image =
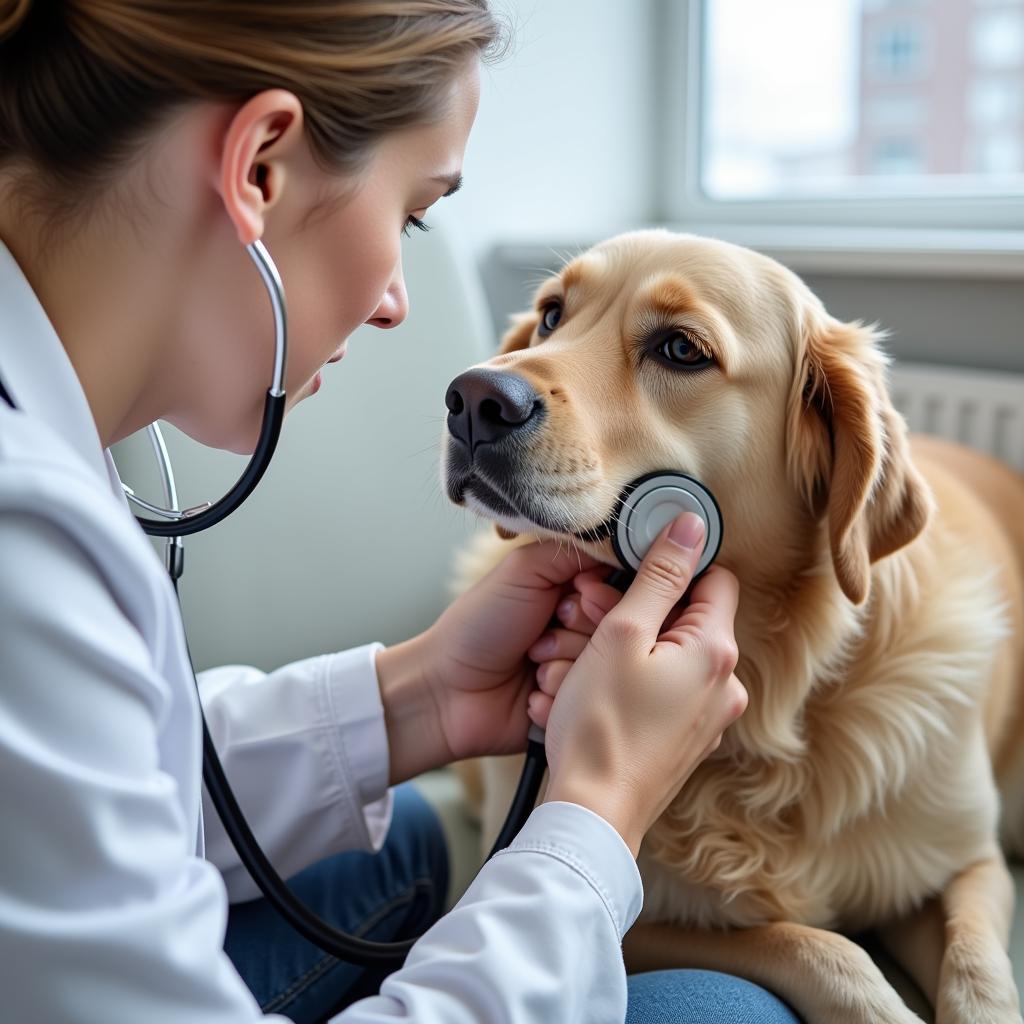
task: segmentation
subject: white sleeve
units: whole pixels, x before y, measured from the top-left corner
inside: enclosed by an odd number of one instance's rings
[[[370,644],[353,650],[305,659],[267,674],[253,668],[230,666],[200,673],[199,682],[205,716],[226,775],[248,823],[279,874],[286,878],[320,859],[345,849],[378,850],[391,822],[391,793],[387,791],[389,751],[374,661],[381,644]],[[261,895],[240,863],[204,788],[204,827],[207,857],[221,869],[232,902]]]
[[[156,670],[144,640],[116,602],[96,565],[66,533],[40,516],[6,512],[0,516],[0,756],[0,984],[4,1020],[51,1022],[136,1021],[148,1024],[180,1024],[184,1021],[229,1024],[266,1020],[222,949],[228,904],[222,880],[213,865],[195,855],[195,831],[186,822],[175,779],[161,767],[158,735],[171,698],[169,684]]]
[[[605,820],[578,805],[555,802],[538,806],[513,844],[486,864],[455,908],[438,922],[414,946],[404,966],[385,981],[379,995],[358,1002],[333,1019],[331,1024],[378,1024],[402,1020],[424,1024],[532,1024],[539,1021],[566,1024],[621,1024],[626,1014],[626,979],[620,941],[639,913],[643,894],[637,865],[622,839]]]

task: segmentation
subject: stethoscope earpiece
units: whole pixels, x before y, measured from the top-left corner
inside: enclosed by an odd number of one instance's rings
[[[635,572],[639,568],[643,558],[664,527],[684,511],[694,512],[704,521],[706,533],[704,547],[695,572],[695,577],[707,569],[716,556],[721,544],[723,527],[720,509],[713,495],[703,484],[688,475],[674,471],[657,471],[635,480],[624,489],[612,519],[611,541],[616,554],[623,566]]]

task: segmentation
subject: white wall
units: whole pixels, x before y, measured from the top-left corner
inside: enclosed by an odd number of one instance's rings
[[[444,202],[444,220],[462,238],[475,258],[482,259],[496,242],[543,241],[601,237],[649,221],[655,170],[651,144],[656,71],[652,57],[653,21],[651,0],[495,0],[495,9],[508,15],[513,25],[514,44],[504,59],[483,71],[481,106],[466,154],[464,191]]]

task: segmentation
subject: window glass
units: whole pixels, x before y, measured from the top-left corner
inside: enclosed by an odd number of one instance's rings
[[[767,4],[749,0],[703,0],[700,169],[701,193],[712,199],[750,199],[1010,194],[1024,190],[1024,0],[795,0]]]
[[[1020,66],[1024,57],[1024,13],[1010,9],[978,13],[972,20],[971,31],[973,61],[982,68],[1012,68]]]

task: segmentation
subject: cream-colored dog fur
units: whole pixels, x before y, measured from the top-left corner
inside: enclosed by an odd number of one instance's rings
[[[546,419],[516,471],[517,485],[569,532],[605,521],[623,484],[648,471],[676,466],[704,481],[720,501],[725,527],[719,561],[740,578],[738,675],[750,694],[748,709],[650,832],[640,853],[645,908],[625,947],[630,968],[701,967],[741,974],[779,993],[811,1024],[894,1024],[916,1020],[864,952],[836,932],[875,927],[932,1001],[940,1024],[1018,1024],[1022,1020],[1006,948],[1014,893],[997,836],[1011,853],[1024,853],[1024,753],[1019,696],[1023,663],[1024,483],[987,457],[925,438],[910,443],[883,383],[885,362],[872,327],[837,322],[797,277],[767,257],[722,242],[664,232],[639,232],[615,238],[585,253],[539,288],[534,311],[521,316],[488,366],[523,375],[546,401]],[[519,773],[517,759],[497,759],[472,766],[482,784],[485,849],[499,828]],[[677,330],[716,360],[701,371],[675,370],[645,355],[660,335]],[[465,553],[458,572],[462,586],[483,574],[515,543],[494,536]],[[468,488],[466,503],[513,533],[530,529],[529,516],[495,516]],[[536,325],[552,302],[560,303],[563,318],[548,338],[538,337]],[[573,542],[612,565],[611,545]]]

